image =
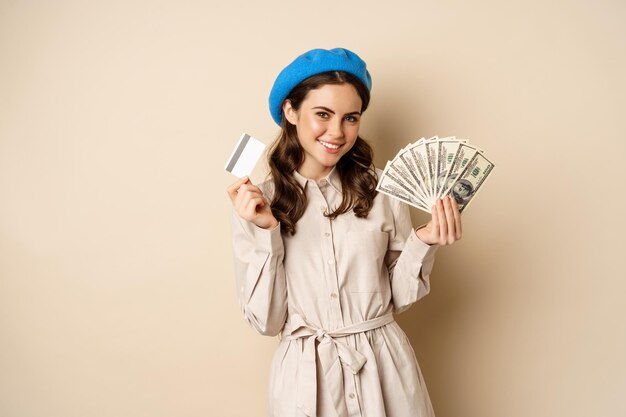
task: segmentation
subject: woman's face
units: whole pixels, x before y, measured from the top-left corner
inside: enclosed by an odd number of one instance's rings
[[[355,88],[350,84],[327,84],[317,89],[309,91],[298,110],[294,110],[288,100],[284,103],[283,110],[288,122],[296,126],[297,134],[305,155],[305,159],[298,171],[306,178],[319,179],[328,174],[340,159],[344,155],[351,149],[357,139],[360,123],[362,101]]]

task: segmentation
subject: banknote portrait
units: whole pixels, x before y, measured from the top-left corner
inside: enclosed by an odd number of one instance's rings
[[[451,193],[453,197],[459,205],[465,205],[470,199],[473,193],[473,186],[471,182],[465,179],[459,179],[454,185],[451,190]]]

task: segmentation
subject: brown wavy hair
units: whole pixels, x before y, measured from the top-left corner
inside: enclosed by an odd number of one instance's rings
[[[304,162],[305,155],[297,135],[296,127],[287,121],[282,113],[281,132],[272,145],[268,154],[268,161],[274,189],[271,205],[272,213],[281,224],[281,233],[293,235],[296,233],[296,224],[304,213],[307,205],[306,195],[293,174]],[[366,218],[370,211],[376,194],[377,177],[373,163],[373,150],[365,140],[358,136],[354,145],[339,161],[335,167],[341,181],[343,196],[342,202],[333,212],[324,214],[331,219],[352,210],[357,217]],[[356,76],[342,71],[333,71],[314,75],[304,80],[293,89],[286,98],[297,112],[309,92],[328,84],[350,84],[354,86],[362,101],[361,114],[367,109],[370,98],[369,90]]]

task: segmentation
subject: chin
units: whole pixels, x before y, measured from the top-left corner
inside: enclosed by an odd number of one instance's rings
[[[324,167],[330,168],[334,167],[339,161],[341,158],[341,156],[334,156],[331,158],[325,158],[319,161],[321,165],[326,166]]]

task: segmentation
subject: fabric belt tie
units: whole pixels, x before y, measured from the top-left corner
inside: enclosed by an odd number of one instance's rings
[[[297,384],[297,404],[306,416],[315,417],[317,413],[317,382],[316,349],[320,360],[320,364],[337,414],[342,417],[347,415],[343,382],[343,367],[347,368],[355,375],[360,371],[366,361],[365,356],[349,345],[340,342],[334,339],[375,329],[393,322],[394,318],[392,312],[388,314],[331,331],[320,329],[309,324],[298,314],[291,315],[289,321],[282,334],[283,339],[290,340],[303,339],[303,350],[300,357]],[[316,347],[316,340],[320,342]]]

